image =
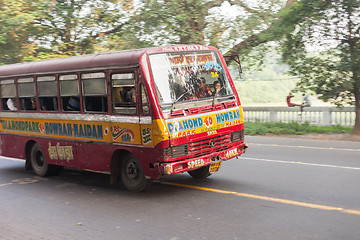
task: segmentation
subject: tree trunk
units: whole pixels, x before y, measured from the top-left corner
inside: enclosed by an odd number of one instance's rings
[[[359,136],[360,136],[360,86],[359,79],[354,79],[354,81],[356,81],[354,85],[355,85],[354,93],[355,97],[355,114],[356,112],[355,122],[353,130],[353,134]],[[354,73],[354,78],[358,75]]]
[[[360,54],[357,44],[357,39],[355,39],[350,36],[348,39],[349,48],[350,52],[350,64],[352,75],[354,89],[355,105],[355,114],[356,112],[355,122],[353,130],[353,134],[359,136],[360,136],[360,77],[358,67],[359,63],[360,65],[358,54]],[[349,26],[349,31],[351,34],[352,30],[352,24],[350,21]]]

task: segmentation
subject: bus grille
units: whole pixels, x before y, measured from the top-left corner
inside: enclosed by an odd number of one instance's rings
[[[235,143],[233,142],[243,141],[244,139],[244,129],[236,132],[232,132],[231,135],[231,142]]]
[[[164,158],[175,158],[183,156],[186,156],[188,153],[188,146],[187,144],[183,144],[183,145],[174,146],[172,147],[168,147],[164,148]]]
[[[239,131],[231,133],[213,137],[210,137],[203,139],[176,146],[166,147],[163,150],[164,158],[177,158],[181,157],[188,156],[188,158],[197,157],[203,156],[215,152],[222,151],[228,149],[233,145],[232,143],[238,142],[244,140],[244,130]]]
[[[194,155],[192,156],[197,157],[209,154],[213,152],[225,150],[229,148],[230,148],[231,138],[230,134],[226,134],[224,135],[203,139],[189,143],[189,155]]]

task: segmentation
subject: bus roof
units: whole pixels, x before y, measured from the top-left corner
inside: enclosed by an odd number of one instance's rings
[[[173,45],[169,46],[157,47],[110,52],[86,55],[75,56],[64,58],[31,62],[13,64],[0,66],[0,78],[7,77],[34,74],[34,73],[41,74],[51,73],[68,72],[79,70],[88,70],[102,68],[121,67],[119,68],[127,67],[138,66],[141,55],[146,52],[151,53],[183,51],[200,50],[215,50],[215,48],[201,45]]]

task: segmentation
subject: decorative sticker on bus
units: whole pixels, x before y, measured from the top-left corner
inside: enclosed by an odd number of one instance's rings
[[[225,153],[225,157],[227,158],[231,158],[238,155],[238,149],[236,148],[231,150],[230,150]]]
[[[205,165],[205,161],[202,159],[199,159],[195,160],[189,161],[187,165],[188,165],[188,169],[196,168],[201,167]]]
[[[166,52],[179,51],[192,51],[205,50],[209,50],[209,47],[205,46],[187,45],[183,45],[185,46],[169,46],[162,48],[162,52]]]
[[[49,141],[49,146],[48,151],[50,159],[57,160],[65,160],[68,162],[74,159],[73,151],[73,147],[71,146],[60,146],[60,144],[59,142],[54,146],[53,147]]]
[[[182,55],[177,55],[169,58],[169,60],[172,66],[191,66],[195,64],[195,63],[200,64],[205,64],[204,68],[208,71],[213,68],[220,72],[222,71],[222,67],[217,63],[216,62],[215,57],[211,54],[180,54]]]
[[[184,137],[185,136],[194,135],[198,133],[208,132],[208,135],[212,135],[217,133],[217,129],[238,125],[243,123],[243,118],[238,107],[234,109],[229,111],[224,111],[193,118],[182,118],[176,121],[167,121],[166,123],[169,134],[174,138]]]
[[[104,137],[103,124],[99,122],[82,122],[66,121],[56,120],[34,119],[25,119],[21,120],[8,118],[10,119],[1,119],[1,131],[7,132],[27,134],[32,134],[44,136],[72,138],[82,139],[103,140],[107,140]]]
[[[24,132],[29,133],[40,133],[39,124],[39,122],[27,120],[1,120],[2,129],[6,131]]]
[[[123,128],[119,127],[121,126],[113,126],[112,129],[112,137],[114,142],[118,141],[123,142],[133,142],[135,138],[134,135],[133,131],[131,129]]]
[[[44,127],[39,125],[39,129],[45,129],[45,134],[47,135],[64,136],[80,138],[93,139],[103,139],[103,126],[99,124],[66,123],[61,123],[45,122]]]
[[[222,72],[222,68],[221,65],[213,61],[208,61],[204,66],[204,68],[208,71],[212,69],[214,69],[219,72]]]
[[[109,128],[107,126],[104,130],[104,135],[107,136],[109,132]]]
[[[137,128],[138,124],[119,123],[112,127],[110,122],[88,121],[54,120],[56,119],[21,119],[21,120],[14,118],[0,118],[0,131],[5,132],[40,136],[47,137],[67,139],[88,140],[100,142],[113,142],[137,144],[142,144],[141,140],[142,136],[144,140],[148,144],[152,142],[150,128],[151,130],[151,125],[149,125],[149,129],[145,131],[143,137],[141,132]]]
[[[144,128],[144,130],[143,128],[141,132],[142,134],[142,140],[144,144],[147,144],[151,142],[152,141],[151,138],[151,129],[149,128]]]

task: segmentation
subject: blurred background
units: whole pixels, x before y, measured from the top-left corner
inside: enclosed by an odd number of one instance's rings
[[[183,0],[135,0],[131,1],[115,0],[32,0],[0,0],[0,64],[7,64],[103,52],[173,44],[202,44],[215,46],[225,55],[240,55],[243,71],[240,79],[236,63],[228,62],[243,104],[250,106],[286,106],[286,97],[292,90],[295,96],[294,102],[302,102],[302,93],[310,94],[313,105],[349,105],[359,101],[359,55],[359,28],[360,22],[359,9],[359,0]]]

